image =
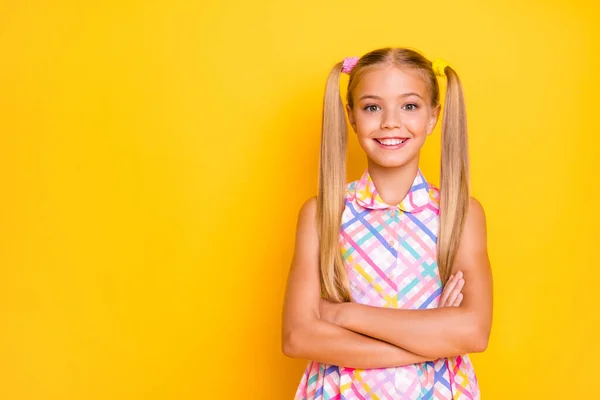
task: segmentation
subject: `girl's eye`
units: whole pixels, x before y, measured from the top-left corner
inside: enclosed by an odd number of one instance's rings
[[[368,106],[364,107],[364,110],[371,112],[377,111],[377,109],[375,109],[379,106],[375,105],[366,105]]]
[[[418,108],[419,107],[415,104],[411,103],[412,104],[408,104],[404,107],[407,107],[412,106],[412,108],[410,108],[407,110],[412,111]]]

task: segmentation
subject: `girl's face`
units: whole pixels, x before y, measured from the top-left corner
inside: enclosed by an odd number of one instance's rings
[[[433,130],[436,124],[440,109],[439,105],[433,109],[425,81],[413,70],[401,70],[394,66],[386,65],[374,67],[363,74],[353,92],[354,109],[347,108],[349,119],[360,144],[367,155],[369,163],[373,162],[383,167],[400,167],[413,162],[418,164],[420,150],[426,138]]]

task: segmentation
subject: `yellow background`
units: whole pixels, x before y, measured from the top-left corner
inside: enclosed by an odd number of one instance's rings
[[[280,316],[298,209],[316,190],[322,96],[327,72],[336,61],[383,46],[407,46],[449,61],[463,81],[468,110],[473,192],[487,212],[490,254],[495,276],[495,316],[489,350],[473,357],[484,399],[593,399],[598,369],[598,267],[591,259],[597,249],[598,162],[599,14],[596,2],[524,0],[482,2],[474,0],[413,2],[315,1],[122,1],[90,2],[30,0],[0,3],[0,399],[292,399],[306,362],[284,357],[280,350]],[[422,167],[428,179],[439,183],[439,125],[423,151]],[[353,136],[349,159],[349,179],[357,179],[366,164]]]

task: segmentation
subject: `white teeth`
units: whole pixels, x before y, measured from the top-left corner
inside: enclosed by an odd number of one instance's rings
[[[378,140],[381,144],[388,145],[397,145],[402,143],[407,139],[386,139],[384,140]]]

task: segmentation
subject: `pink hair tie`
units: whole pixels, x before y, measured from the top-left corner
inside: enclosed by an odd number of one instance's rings
[[[348,57],[344,58],[342,72],[349,74],[356,65],[359,60],[359,57],[353,56],[355,57]]]

